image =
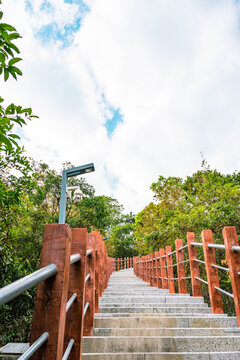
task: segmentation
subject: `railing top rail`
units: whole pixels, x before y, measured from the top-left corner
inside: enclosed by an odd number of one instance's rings
[[[72,256],[71,254],[70,261],[71,266],[72,264],[81,260],[81,255],[79,254],[73,254]]]
[[[39,270],[36,271],[31,274],[24,277],[0,289],[0,305],[2,305],[17,297],[25,291],[35,286],[40,283],[40,282],[49,278],[53,276],[57,273],[57,267],[54,263],[44,267]]]

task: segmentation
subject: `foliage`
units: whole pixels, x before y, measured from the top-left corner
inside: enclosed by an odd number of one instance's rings
[[[240,230],[240,173],[236,173],[225,175],[216,170],[212,170],[204,163],[203,169],[198,171],[184,180],[180,178],[174,177],[165,178],[160,176],[157,182],[154,183],[150,186],[154,193],[155,203],[151,203],[136,216],[135,230],[136,242],[136,247],[141,255],[147,254],[169,245],[175,250],[175,238],[183,238],[185,244],[187,232],[195,232],[196,241],[201,241],[201,233],[203,229],[208,229],[212,230],[214,242],[223,244],[222,231],[224,226],[236,226],[238,234]],[[232,292],[229,274],[224,271],[219,271],[220,285],[228,292]],[[233,301],[224,296],[223,301],[224,309],[227,313],[232,315],[234,311]],[[217,265],[226,265],[225,253],[220,251],[216,251]],[[206,280],[206,272],[202,264],[200,277]],[[203,256],[202,249],[198,249],[198,258],[204,261]],[[204,295],[208,300],[207,289],[204,288]]]
[[[222,240],[221,232],[223,227],[229,225],[236,225],[238,232],[240,229],[240,207],[239,203],[240,197],[240,173],[234,173],[231,175],[224,175],[215,170],[206,169],[198,171],[184,180],[179,178],[173,177],[165,178],[160,176],[157,182],[151,185],[156,203],[151,203],[142,211],[136,217],[135,235],[137,240],[137,247],[141,254],[146,254],[149,250],[156,251],[160,246],[173,245],[176,238],[185,238],[187,231],[194,231],[197,237],[199,237],[203,229],[211,229],[215,236],[216,240]]]
[[[15,53],[19,55],[20,51],[17,46],[12,42],[20,37],[20,35],[13,26],[5,23],[0,23],[0,75],[3,74],[6,82],[10,74],[17,80],[17,75],[22,75],[22,71],[17,67],[14,65],[23,59],[15,57]],[[0,11],[0,20],[1,20],[4,12]]]
[[[125,224],[120,224],[114,227],[111,232],[112,246],[112,252],[109,254],[115,258],[132,257],[137,255],[137,251],[135,249],[135,244],[133,231],[135,226],[131,223],[127,223]]]

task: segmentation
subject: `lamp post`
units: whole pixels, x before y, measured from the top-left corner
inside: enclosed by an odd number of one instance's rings
[[[60,224],[64,224],[65,222],[66,203],[66,199],[67,181],[69,177],[71,177],[95,171],[93,162],[89,164],[84,165],[77,167],[64,170],[63,171],[62,175],[61,194],[60,199],[59,218],[58,223]]]

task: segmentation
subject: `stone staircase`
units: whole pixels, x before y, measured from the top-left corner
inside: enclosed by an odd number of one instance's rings
[[[236,318],[225,315],[213,315],[210,308],[204,302],[202,297],[195,298],[188,295],[176,294],[169,294],[169,291],[152,287],[135,276],[132,269],[126,269],[112,274],[108,286],[100,300],[99,314],[95,314],[94,326],[92,336],[83,338],[83,360],[171,360],[231,360],[240,359],[240,331],[237,327]]]

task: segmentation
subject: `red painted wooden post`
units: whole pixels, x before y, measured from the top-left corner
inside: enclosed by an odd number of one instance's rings
[[[180,263],[184,261],[184,254],[183,250],[179,251],[179,247],[180,249],[183,245],[183,243],[182,239],[176,239],[175,243],[176,253],[177,264],[178,282],[178,290],[180,294],[186,294],[187,292],[186,280],[184,279],[185,275],[185,265]]]
[[[164,289],[168,289],[168,284],[166,268],[166,260],[165,251],[164,249],[160,249],[160,254],[161,270],[162,284],[162,288]]]
[[[160,251],[158,251],[155,253],[157,258],[156,265],[156,270],[157,282],[157,286],[158,288],[162,288],[161,270],[160,261]]]
[[[127,257],[127,269],[129,269],[129,257]]]
[[[239,246],[239,244],[235,226],[231,226],[233,227],[224,227],[223,231],[223,235],[226,252],[226,257],[228,264],[230,276],[231,280],[235,306],[238,327],[240,327],[240,277],[238,274],[240,271],[240,256],[239,252],[233,250],[232,247],[235,246]]]
[[[101,262],[100,255],[100,246],[101,236],[99,232],[92,232],[93,235],[94,233],[95,239],[95,313],[98,313],[99,311],[99,303],[100,291],[100,287],[99,280],[101,276],[101,265],[100,260]]]
[[[175,293],[175,289],[174,280],[170,280],[174,278],[174,274],[172,265],[172,255],[169,256],[169,253],[171,253],[171,246],[166,246],[166,258],[167,266],[168,276],[168,280],[169,292],[171,293]]]
[[[99,274],[100,272],[99,281],[99,297],[102,297],[103,292],[104,288],[103,279],[103,274],[104,270],[103,263],[104,262],[103,255],[103,243],[102,236],[100,236],[99,241],[100,252],[99,263]]]
[[[51,225],[46,225],[44,233],[41,260],[41,268],[51,264],[57,264],[58,271],[56,275],[42,282],[38,285],[34,310],[33,322],[30,342],[32,343],[38,339],[46,330],[49,334],[48,340],[31,358],[35,360],[61,360],[63,355],[64,339],[66,316],[66,308],[68,292],[70,265],[71,241],[71,230],[67,224],[59,225],[53,224]]]
[[[83,314],[84,309],[85,289],[86,261],[87,232],[87,229],[72,229],[72,241],[71,254],[80,254],[81,260],[71,265],[70,272],[70,278],[69,285],[68,298],[69,300],[74,293],[78,294],[76,299],[67,313],[65,332],[65,344],[64,348],[65,350],[71,338],[75,339],[74,340],[74,345],[71,351],[71,360],[77,360],[81,359],[82,349],[83,323],[84,319]]]
[[[212,230],[203,230],[202,233],[202,239],[205,262],[205,265],[207,276],[208,285],[210,301],[211,305],[212,312],[215,314],[223,314],[223,308],[222,303],[221,294],[216,288],[215,290],[215,286],[219,287],[219,283],[218,272],[217,268],[212,267],[212,265],[216,265],[216,261],[215,250],[214,248],[208,248],[208,244],[213,244]]]
[[[150,283],[151,275],[150,259],[150,255],[147,255],[147,282]]]
[[[86,282],[86,278],[85,279],[85,304],[89,302],[89,306],[84,319],[84,336],[90,336],[93,325],[95,306],[95,254],[96,242],[94,234],[90,233],[88,235],[87,250],[91,250],[92,252],[90,256],[87,256],[86,276],[90,275],[90,277]]]
[[[150,286],[153,287],[154,285],[154,268],[153,270],[154,264],[154,260],[153,262],[154,257],[154,253],[152,253],[152,255],[151,253],[149,257],[150,265]]]
[[[157,256],[158,258],[158,253],[157,250],[154,254],[155,259],[154,262],[154,271],[155,275],[154,282],[154,286],[157,287],[158,285],[157,270],[158,263]]]
[[[133,258],[131,256],[130,261],[130,267],[133,268]]]
[[[197,259],[197,247],[190,244],[195,241],[195,237],[194,232],[188,232],[187,235],[188,252],[189,256],[190,271],[191,275],[191,280],[193,296],[196,297],[202,297],[202,293],[201,282],[195,278],[197,277],[195,276],[200,277],[199,269],[199,265],[197,261],[194,261],[194,259]]]
[[[120,269],[120,259],[118,257],[117,262],[117,271],[121,270]]]

